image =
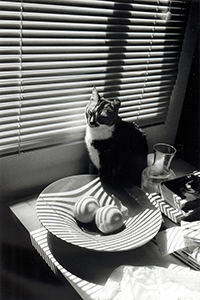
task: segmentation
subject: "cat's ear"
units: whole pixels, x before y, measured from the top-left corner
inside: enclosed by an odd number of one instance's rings
[[[99,101],[100,97],[100,96],[97,91],[96,87],[93,87],[92,94],[90,100],[97,102]]]
[[[114,99],[112,104],[116,112],[117,110],[118,112],[119,107],[120,109],[121,101],[118,99]]]

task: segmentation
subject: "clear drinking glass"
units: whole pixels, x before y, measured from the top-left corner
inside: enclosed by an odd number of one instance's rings
[[[152,165],[147,167],[143,170],[142,175],[141,186],[143,190],[149,193],[161,192],[160,187],[161,182],[165,181],[170,180],[176,177],[174,173],[170,167],[171,162],[176,152],[176,149],[172,146],[168,144],[162,143],[158,143],[153,146],[154,152],[154,161]]]

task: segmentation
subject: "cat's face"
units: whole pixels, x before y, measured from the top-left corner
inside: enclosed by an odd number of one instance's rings
[[[120,100],[117,99],[113,100],[108,100],[100,97],[100,96],[97,92],[96,88],[93,88],[92,97],[91,95],[90,101],[86,108],[86,114],[87,124],[91,127],[98,127],[102,125],[112,126],[116,121],[119,117],[118,116],[118,112],[120,105]]]

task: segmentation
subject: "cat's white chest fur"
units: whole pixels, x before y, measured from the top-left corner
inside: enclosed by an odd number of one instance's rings
[[[98,127],[91,128],[91,127],[87,125],[86,130],[85,140],[90,157],[93,163],[97,168],[98,170],[100,167],[100,162],[99,153],[97,149],[96,150],[92,144],[92,142],[95,140],[105,140],[111,137],[114,130],[114,124],[113,126],[101,125]]]

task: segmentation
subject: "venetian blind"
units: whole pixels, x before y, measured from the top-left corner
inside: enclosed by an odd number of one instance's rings
[[[94,85],[102,96],[109,98],[119,98],[122,103],[120,110],[120,115],[124,120],[137,122],[140,126],[156,124],[165,121],[171,93],[176,79],[180,52],[183,39],[188,9],[188,5],[186,1],[150,0],[121,1],[103,0],[6,0],[0,2],[1,36],[1,118],[0,137],[1,154],[5,155],[65,143],[70,143],[83,139],[85,127],[84,111]]]

